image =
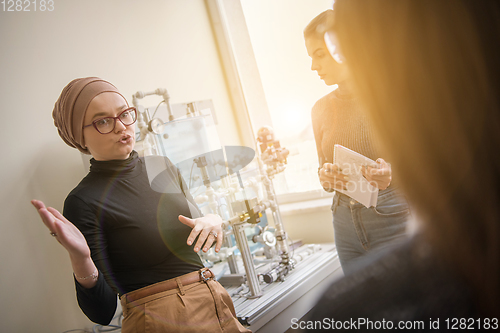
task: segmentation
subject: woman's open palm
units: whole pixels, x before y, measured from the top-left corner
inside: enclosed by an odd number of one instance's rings
[[[51,207],[46,208],[43,202],[36,200],[32,200],[31,202],[38,212],[43,222],[51,232],[56,235],[55,237],[60,244],[67,250],[71,257],[90,257],[90,250],[86,241],[83,235],[78,228],[69,221],[57,210]]]

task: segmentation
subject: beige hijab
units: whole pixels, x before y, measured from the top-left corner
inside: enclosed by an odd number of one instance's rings
[[[114,92],[121,95],[125,99],[120,93],[115,86],[108,82],[97,77],[89,77],[85,78],[79,78],[72,81],[62,90],[61,94],[55,104],[52,115],[60,136],[66,144],[77,149],[86,154],[91,154],[86,147],[83,134],[84,119],[87,108],[93,98],[104,92]]]

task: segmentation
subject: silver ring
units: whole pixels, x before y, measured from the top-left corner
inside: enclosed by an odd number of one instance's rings
[[[213,238],[217,238],[217,233],[213,231],[212,231],[209,233],[215,237]]]
[[[50,235],[54,237],[57,237],[57,233],[51,232]]]

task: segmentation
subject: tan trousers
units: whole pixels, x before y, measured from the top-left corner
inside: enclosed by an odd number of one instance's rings
[[[179,284],[177,288],[144,297],[129,303],[124,296],[120,298],[123,311],[122,333],[154,333],[159,332],[194,333],[205,332],[209,333],[228,332],[251,332],[240,323],[236,317],[233,303],[227,291],[216,280],[207,280],[193,283],[185,286]]]

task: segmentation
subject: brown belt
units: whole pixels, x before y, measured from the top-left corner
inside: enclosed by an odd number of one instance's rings
[[[201,281],[206,281],[214,278],[215,276],[211,270],[207,268],[204,268],[197,271],[182,275],[178,277],[164,281],[130,292],[121,296],[120,299],[125,297],[127,302],[133,302],[142,298],[158,293],[178,288],[182,288],[179,283],[184,286]]]

